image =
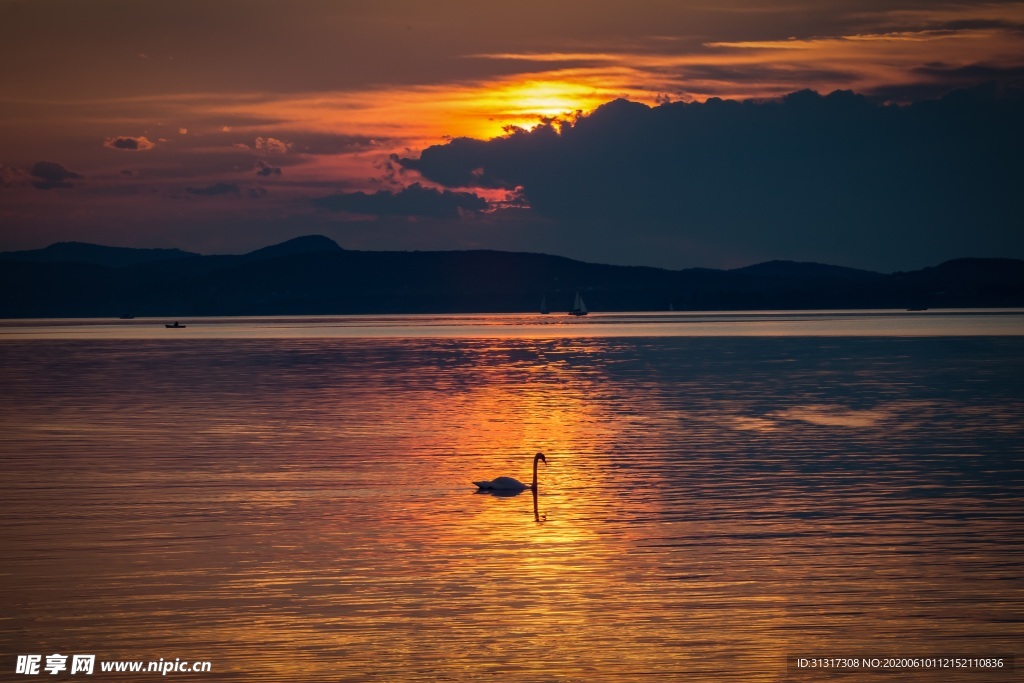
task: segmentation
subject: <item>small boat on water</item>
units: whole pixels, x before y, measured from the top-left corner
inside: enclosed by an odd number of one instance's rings
[[[188,327],[185,325],[183,325],[176,321],[172,324],[165,324],[165,327],[171,329],[182,329]]]
[[[588,314],[588,311],[581,295],[579,291],[577,291],[575,297],[573,308],[569,311],[569,315],[578,316],[584,316]]]
[[[132,314],[128,313],[123,313],[125,314],[120,315],[119,319],[124,320],[131,320],[135,318],[136,317]]]

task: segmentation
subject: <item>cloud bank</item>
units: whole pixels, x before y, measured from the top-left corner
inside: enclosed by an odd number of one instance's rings
[[[918,252],[925,264],[939,255],[994,255],[1024,252],[1024,232],[1020,228],[1019,188],[1024,186],[1024,98],[1021,91],[986,86],[907,106],[883,105],[845,90],[823,96],[811,91],[796,92],[776,101],[669,103],[654,107],[624,100],[613,101],[572,122],[555,122],[487,141],[460,138],[425,149],[418,158],[399,158],[396,163],[442,186],[514,189],[538,213],[585,239],[603,240],[615,232],[676,246],[700,244],[724,254],[731,248],[784,257],[835,261],[834,253],[846,253],[848,264],[878,262],[878,252],[891,252],[895,264]]]

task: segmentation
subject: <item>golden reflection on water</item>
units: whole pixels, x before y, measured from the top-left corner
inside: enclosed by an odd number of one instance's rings
[[[1020,339],[525,339],[273,340],[168,342],[39,342],[3,345],[0,456],[7,487],[3,489],[4,612],[0,640],[8,653],[94,652],[102,659],[208,658],[219,680],[612,680],[783,680],[786,655],[1012,654],[1021,641],[1022,577],[1022,352]],[[470,482],[506,474],[527,482],[534,452],[544,451],[536,497],[479,495]],[[959,680],[1008,680],[964,672]]]

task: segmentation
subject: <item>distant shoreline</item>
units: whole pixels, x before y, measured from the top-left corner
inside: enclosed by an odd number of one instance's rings
[[[167,317],[131,320],[75,318],[0,320],[0,342],[71,341],[104,341],[190,342],[221,341],[236,343],[246,340],[300,340],[494,339],[689,338],[944,338],[999,337],[1024,341],[1024,308],[1014,309],[953,309],[924,313],[890,310],[651,312],[608,312],[582,318],[569,315],[513,314],[413,314],[409,315],[192,317],[180,319],[181,327],[168,330]]]
[[[570,311],[575,293],[581,291],[591,311],[718,311],[997,308],[1024,307],[1024,260],[965,257],[915,271],[886,274],[816,263],[773,261],[731,270],[696,268],[676,271],[589,263],[543,254],[492,251],[382,252],[345,250],[323,236],[308,236],[237,256],[202,256],[174,250],[138,250],[68,242],[35,252],[0,252],[0,318],[74,318],[252,316],[279,315],[359,315],[541,312],[542,300],[553,316]]]

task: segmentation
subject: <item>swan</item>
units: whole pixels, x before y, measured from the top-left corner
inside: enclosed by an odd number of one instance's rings
[[[502,476],[489,481],[480,481],[472,482],[482,491],[519,492],[528,489],[537,491],[537,470],[538,462],[544,462],[546,465],[546,459],[543,453],[538,453],[534,456],[533,465],[533,479],[531,484],[527,485],[511,477]]]

